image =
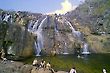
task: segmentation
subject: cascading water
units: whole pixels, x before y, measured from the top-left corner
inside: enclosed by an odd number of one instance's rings
[[[38,19],[33,26],[33,31],[36,31],[38,28]]]
[[[82,41],[81,36],[81,32],[80,31],[76,31],[73,27],[71,23],[67,20],[65,18],[67,25],[69,25],[71,30],[72,30],[73,35],[76,37],[84,43],[83,47],[82,54],[90,54],[89,50],[88,49],[88,44],[86,43],[83,42],[85,41]]]
[[[13,18],[11,17],[14,17],[10,14],[5,14],[0,16],[0,20],[5,21],[12,24],[13,22]]]
[[[8,22],[10,17],[12,17],[8,14],[6,14],[4,19],[2,20]]]
[[[43,40],[42,31],[42,27],[44,23],[44,22],[47,18],[47,16],[40,22],[42,23],[38,24],[39,21],[37,20],[35,23],[31,20],[28,26],[28,31],[32,33],[37,36],[37,37],[34,43],[36,51],[35,50],[36,56],[40,56],[41,49],[43,48]]]
[[[9,46],[7,52],[7,54],[11,55],[15,55],[15,51],[13,50],[13,46]]]
[[[82,37],[81,36],[81,32],[75,30],[70,22],[66,20],[67,25],[69,25],[71,30],[72,30],[73,35],[78,38]]]
[[[84,43],[83,50],[82,49],[82,54],[90,54],[89,50],[88,49],[88,44],[86,43]]]
[[[34,23],[33,23],[32,19],[31,21],[29,21],[28,27],[28,31],[31,32],[32,32]]]
[[[42,31],[42,27],[44,22],[47,18],[47,15],[41,22],[37,30],[36,32],[35,30],[35,34],[37,34],[37,40],[35,42],[36,54],[36,56],[40,56],[41,49],[43,48],[43,40]],[[37,25],[37,24],[36,23],[36,25]]]
[[[35,24],[33,20],[31,20],[28,25],[28,31],[34,34],[36,34],[38,27],[38,21],[39,20],[35,21]]]
[[[54,27],[55,33],[59,33],[58,28],[57,19],[59,18],[55,17],[54,22],[55,23]]]
[[[67,52],[67,44],[68,43],[64,42],[64,53],[62,54],[66,55],[70,53]]]

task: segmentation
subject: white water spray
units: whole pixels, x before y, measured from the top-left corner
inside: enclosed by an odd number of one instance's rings
[[[64,42],[64,53],[62,54],[66,55],[70,53],[67,52],[67,44],[68,43]]]
[[[88,49],[88,44],[86,43],[84,43],[83,50],[82,49],[82,54],[90,54],[89,50]]]

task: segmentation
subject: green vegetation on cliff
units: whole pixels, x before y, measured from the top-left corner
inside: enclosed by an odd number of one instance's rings
[[[75,8],[77,9],[66,14],[68,18],[70,18],[74,23],[75,18],[77,22],[75,22],[75,24],[79,23],[79,25],[76,25],[76,28],[79,28],[79,31],[83,32],[84,35],[86,40],[87,40],[90,46],[92,51],[97,52],[110,52],[110,48],[108,47],[110,47],[109,42],[110,40],[108,38],[110,37],[109,33],[110,35],[110,0],[86,0],[84,4],[81,4],[79,7]]]
[[[7,57],[14,60],[19,59],[23,57],[28,57],[33,55],[34,54],[33,51],[34,51],[33,46],[34,40],[33,35],[32,35],[27,31],[28,21],[28,20],[31,18],[27,17],[27,13],[25,12],[20,13],[19,11],[19,13],[15,13],[13,10],[13,12],[0,10],[0,15],[3,15],[3,13],[10,14],[12,15],[13,20],[12,24],[10,21],[2,21],[4,20],[0,19],[0,50],[2,49],[6,50],[5,51],[6,56],[8,54],[9,57]],[[18,18],[17,16],[16,18],[16,14],[19,14]]]

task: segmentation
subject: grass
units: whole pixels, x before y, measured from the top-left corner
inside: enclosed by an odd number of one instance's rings
[[[96,8],[94,14],[96,15],[100,15],[104,13],[108,8],[109,10],[110,4],[110,0],[106,0],[108,1],[105,3],[100,4],[98,8]]]
[[[88,42],[93,51],[94,50],[94,52],[109,52],[109,48],[108,47],[110,47],[108,44],[109,44],[109,40],[106,39],[109,37],[109,35],[100,35],[100,36],[99,35],[92,35],[92,34],[89,35],[86,38]],[[105,45],[105,44],[107,44]],[[107,46],[106,46],[107,45]],[[107,48],[108,48],[108,49]]]

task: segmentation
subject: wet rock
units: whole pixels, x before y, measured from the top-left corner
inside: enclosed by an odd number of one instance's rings
[[[22,27],[18,25],[10,25],[9,30],[8,28],[8,32],[5,39],[7,40],[5,41],[9,44],[7,46],[6,44],[7,51],[7,53],[10,57],[10,55],[12,56],[9,58],[14,59],[16,60],[19,59],[23,57],[28,57],[33,55],[33,49],[34,51],[33,46],[33,41],[34,41],[33,37],[29,32],[28,34],[27,30],[22,29]]]

